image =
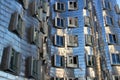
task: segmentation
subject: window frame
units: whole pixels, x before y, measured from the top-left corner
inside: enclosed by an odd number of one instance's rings
[[[89,34],[85,34],[85,46],[93,46],[93,41],[94,43],[93,39],[93,36]],[[87,39],[86,40],[86,38],[87,38]],[[88,40],[88,38],[89,38],[89,39]]]
[[[19,12],[15,12],[13,13],[12,13],[9,25],[9,28],[8,28],[11,32],[15,33],[18,37],[23,38],[25,30],[25,27],[24,22],[22,18],[18,13]]]
[[[40,77],[41,71],[40,73],[41,66],[40,68],[41,64],[40,60],[36,59],[31,56],[29,56],[26,60],[26,65],[27,63],[26,68],[26,72],[27,70],[26,75],[28,78],[40,79]]]
[[[113,45],[118,43],[117,36],[116,34],[107,34],[107,41],[109,45]]]
[[[70,47],[78,47],[79,43],[78,45],[78,35],[68,35],[67,38],[67,46]]]
[[[54,21],[55,23],[55,27],[60,29],[64,29],[65,27],[65,18],[57,17],[55,17],[55,21]],[[58,19],[60,19],[59,26],[58,23]],[[62,26],[62,22],[63,20],[63,24]]]
[[[112,78],[113,76],[113,80],[116,80],[115,78],[115,77],[119,78],[117,80],[118,80],[120,79],[120,76],[118,75],[113,75]]]
[[[112,10],[111,3],[111,2],[104,0],[103,0],[102,4],[103,8],[103,10]]]
[[[56,34],[54,35],[54,45],[58,47],[64,47],[65,46],[65,36],[61,36]],[[59,39],[57,40],[58,37],[59,37]],[[61,42],[63,43],[61,44]],[[60,39],[60,38],[62,38]],[[62,39],[62,40],[61,40]],[[58,43],[59,42],[59,43]]]
[[[94,59],[95,61],[94,56],[94,55],[86,55],[86,61],[87,67],[94,67],[95,64]],[[90,60],[89,61],[89,59],[90,59]],[[89,63],[90,63],[90,64],[89,65]]]
[[[120,65],[120,54],[118,53],[111,53],[111,65]],[[114,58],[115,58],[115,62],[113,61],[114,59],[113,60],[113,55],[115,55]],[[116,59],[119,58],[119,60]],[[118,57],[117,58],[117,56],[118,56]]]
[[[91,23],[90,18],[89,16],[84,16],[84,25],[88,27],[90,27]]]
[[[55,54],[52,56],[52,61],[54,62],[52,63],[53,67],[63,68],[65,66],[65,63],[64,63],[65,62],[65,57],[64,56],[60,56],[61,55]],[[59,58],[58,57],[59,57]],[[59,60],[58,60],[59,59]]]
[[[120,9],[118,4],[117,3],[114,7],[116,14],[120,14]]]
[[[68,10],[71,11],[78,10],[78,5],[77,1],[68,1]],[[76,8],[75,6],[76,3]],[[70,4],[71,2],[71,6]]]
[[[55,6],[54,10],[57,12],[64,12],[65,10],[65,3],[61,2],[55,2]],[[58,9],[58,3],[60,5],[60,9]],[[63,8],[62,10],[62,6],[63,4]]]
[[[114,26],[114,21],[113,17],[106,15],[108,16],[105,16],[104,20],[105,18],[105,21],[106,26]]]
[[[68,28],[74,28],[78,27],[78,22],[79,24],[78,19],[78,17],[69,17],[67,18],[68,22]],[[73,22],[72,23],[72,24],[69,23]],[[70,22],[70,20],[71,20],[71,21]]]
[[[30,43],[33,44],[35,44],[38,48],[40,43],[40,42],[39,38],[40,40],[40,34],[38,30],[35,26],[31,26],[33,27],[30,27]]]
[[[66,59],[67,57],[67,62],[66,67],[73,68],[77,68],[79,63],[78,60],[78,55],[67,55]],[[76,58],[76,63],[74,63],[74,59]]]
[[[19,75],[20,71],[21,63],[21,54],[19,52],[15,51],[15,48],[14,50],[12,46],[8,46],[4,48],[3,53],[1,65],[1,67],[3,71],[7,71],[15,75]],[[11,64],[11,62],[12,62],[12,63]]]

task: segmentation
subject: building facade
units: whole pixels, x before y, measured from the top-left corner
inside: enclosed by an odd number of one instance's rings
[[[120,80],[120,16],[120,10],[116,0],[0,0],[0,80]]]

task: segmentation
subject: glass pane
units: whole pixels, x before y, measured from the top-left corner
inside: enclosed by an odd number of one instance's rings
[[[35,63],[37,63],[35,59],[33,62],[33,75],[36,76],[37,74],[37,64]]]
[[[58,55],[56,55],[56,66],[61,66],[61,57]]]
[[[60,3],[57,4],[58,10],[60,10]]]
[[[112,63],[115,64],[116,64],[115,54],[112,54]]]
[[[71,24],[74,24],[72,22],[72,18],[69,18],[69,24],[73,25]]]
[[[113,38],[112,34],[109,34],[109,37],[110,43],[113,43]]]
[[[60,26],[60,18],[57,18],[57,26]]]
[[[57,36],[57,45],[59,45],[59,36]]]
[[[73,63],[76,64],[77,64],[77,56],[73,57]]]
[[[61,27],[64,27],[64,21],[65,20],[61,19]]]
[[[115,44],[117,42],[116,37],[117,36],[113,35],[113,40]]]
[[[16,71],[17,69],[17,63],[18,59],[17,61],[17,56],[16,52],[12,49],[11,59],[10,64],[10,69],[13,69],[11,70]]]
[[[64,10],[64,4],[61,4],[61,10]]]
[[[60,37],[60,45],[63,46],[63,37]]]
[[[88,55],[88,65],[91,65],[91,57],[92,56]]]
[[[119,80],[119,77],[117,76],[115,76],[115,80]]]
[[[69,56],[69,64],[73,64],[73,56]]]
[[[119,54],[116,54],[116,63],[119,64],[120,64],[120,59]]]
[[[77,4],[78,3],[74,2],[74,8],[77,8]]]

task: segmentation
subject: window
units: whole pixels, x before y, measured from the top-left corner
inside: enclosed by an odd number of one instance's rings
[[[103,0],[103,10],[111,10],[112,9],[111,6],[111,2],[109,2],[105,0]]]
[[[114,25],[114,21],[112,17],[106,16],[105,18],[105,22],[106,26],[113,26]]]
[[[52,56],[52,63],[53,61],[52,65],[56,67],[64,67],[64,61],[65,63],[64,56],[56,55],[56,54]]]
[[[48,34],[48,25],[46,21],[44,21],[42,26],[43,32],[44,34]]]
[[[118,54],[111,54],[112,56],[112,62],[113,66],[115,64],[120,64],[120,55]]]
[[[88,0],[84,0],[84,9],[87,9],[88,7]]]
[[[54,45],[59,47],[63,47],[64,45],[64,36],[55,35],[54,38]]]
[[[40,35],[37,29],[37,27],[36,29],[34,25],[33,27],[30,27],[30,43],[32,44],[36,44],[39,48],[40,40]]]
[[[68,79],[64,79],[67,80],[78,80],[78,78],[66,78]]]
[[[32,16],[36,16],[37,12],[36,14],[37,10],[37,6],[36,1],[32,1],[30,4],[30,13]]]
[[[55,27],[60,28],[65,28],[65,19],[64,18],[56,17],[55,18]]]
[[[9,30],[16,34],[21,38],[23,37],[25,28],[24,25],[23,21],[21,17],[18,13],[19,12],[14,12],[11,16],[9,27]]]
[[[90,26],[90,17],[88,16],[84,16],[84,22],[85,26]]]
[[[115,7],[114,7],[117,14],[120,14],[120,11],[118,3],[117,5],[116,3]]]
[[[29,1],[27,0],[18,0],[19,3],[22,4],[22,5],[24,9],[28,9]]]
[[[33,78],[37,80],[40,80],[40,72],[41,68],[40,65],[41,67],[40,60],[35,59],[31,56],[27,58],[26,63],[26,72],[27,70],[26,75],[28,78]]]
[[[94,65],[94,56],[92,55],[87,55],[87,66],[93,67]]]
[[[55,11],[61,12],[65,11],[65,4],[60,2],[56,2],[55,5]]]
[[[93,39],[92,35],[90,35],[86,34],[85,37],[85,45],[88,46],[92,46],[93,44]]]
[[[91,11],[92,9],[92,2],[90,0],[88,3],[88,10]]]
[[[67,67],[72,67],[70,68],[78,67],[78,56],[68,55],[67,58]]]
[[[108,44],[116,44],[117,42],[117,38],[115,34],[108,34],[107,37],[108,35],[107,40],[108,38]]]
[[[116,75],[114,75],[113,78],[113,80],[119,80],[120,78],[119,74],[118,76]]]
[[[63,78],[51,77],[50,80],[64,80],[64,78]]]
[[[77,47],[78,45],[78,36],[76,35],[68,35],[67,44],[68,47]]]
[[[36,16],[38,19],[38,20],[42,21],[43,15],[43,9],[41,8],[37,8],[37,11]]]
[[[43,1],[43,5],[42,9],[43,7],[43,12],[46,13],[47,13],[47,11],[49,7],[49,3],[47,1]]]
[[[71,28],[78,27],[78,18],[76,17],[68,17],[68,27]]]
[[[118,25],[120,28],[120,17],[118,20]]]
[[[20,53],[15,51],[11,46],[7,46],[9,47],[4,48],[2,59],[1,66],[2,70],[11,72],[12,73],[16,75],[19,75],[20,69],[21,57]]]
[[[68,10],[77,10],[78,9],[78,5],[76,1],[68,1]]]

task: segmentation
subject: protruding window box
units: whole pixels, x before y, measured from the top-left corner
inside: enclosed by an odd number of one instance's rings
[[[11,72],[12,74],[19,75],[20,71],[20,68],[21,64],[20,66],[21,62],[21,54],[13,49],[11,46],[7,46],[9,47],[4,48],[2,59],[1,65],[1,69],[8,72]]]
[[[88,46],[93,46],[93,36],[91,35],[86,34],[85,37],[85,45]]]
[[[23,38],[25,29],[24,23],[21,17],[18,13],[19,12],[14,12],[11,16],[9,27],[9,30],[14,33],[16,34],[21,38]]]
[[[78,47],[78,36],[76,35],[68,35],[67,38],[67,46],[70,47]]]
[[[41,73],[40,75],[41,71],[40,73],[41,69],[41,64],[40,60],[35,59],[31,56],[27,58],[26,61],[26,75],[29,79],[30,78],[37,80],[41,80],[40,79]]]
[[[22,5],[24,9],[28,9],[29,4],[29,0],[18,0],[19,3],[22,4]]]
[[[95,60],[93,55],[86,55],[86,63],[87,67],[94,67],[95,62],[94,64],[94,62]]]
[[[113,26],[114,25],[114,21],[112,17],[108,16],[105,17],[105,22],[106,26]]]
[[[84,9],[88,9],[88,0],[83,0],[84,2]]]
[[[91,25],[90,21],[90,17],[88,16],[84,16],[84,25],[90,27],[90,23]]]
[[[107,34],[107,38],[109,46],[110,45],[117,44],[117,35],[113,34]]]
[[[58,68],[64,67],[65,63],[65,59],[64,56],[61,56],[56,54],[52,56],[52,65],[55,67],[60,67]]]
[[[120,9],[118,4],[116,4],[115,7],[114,7],[117,14],[120,14]]]
[[[111,64],[115,66],[119,66],[118,65],[120,66],[120,54],[116,53],[112,53],[111,56]]]
[[[119,75],[115,75],[111,77],[113,77],[113,80],[119,80],[120,78],[120,76]]]
[[[111,3],[111,2],[104,0],[103,1],[103,10],[112,10]]]
[[[47,1],[43,1],[43,12],[46,13],[47,13],[48,7],[49,7],[49,3]]]
[[[78,78],[67,78],[64,80],[78,80]]]
[[[66,67],[73,68],[78,68],[78,56],[68,55],[67,58],[67,63]]]
[[[118,19],[118,25],[120,28],[120,19]]]
[[[64,78],[52,77],[51,76],[50,80],[64,80]]]
[[[60,47],[64,47],[65,45],[65,37],[64,36],[56,35],[54,37],[54,41],[53,41],[55,46]]]
[[[70,28],[74,28],[78,27],[78,18],[76,17],[68,17],[68,27]]]
[[[68,1],[68,10],[72,11],[73,10],[78,10],[78,5],[77,1]]]
[[[65,3],[60,2],[56,2],[54,7],[55,9],[55,11],[60,12],[64,12],[65,10]]]
[[[55,24],[55,27],[60,29],[64,29],[65,27],[65,19],[64,18],[56,17],[55,18],[55,22],[54,20]]]
[[[32,1],[30,4],[29,11],[30,9],[30,13],[32,16],[36,16],[37,12],[37,8],[38,8],[36,1]]]
[[[35,44],[36,46],[40,47],[40,41],[41,37],[40,39],[40,34],[38,30],[35,26],[31,27],[30,28],[30,42],[31,44]],[[42,34],[42,33],[41,32],[41,34]]]

